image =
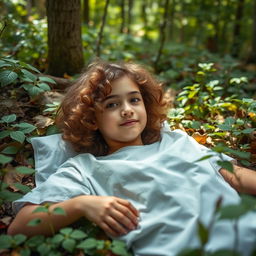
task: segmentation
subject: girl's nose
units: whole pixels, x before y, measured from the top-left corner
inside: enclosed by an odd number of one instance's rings
[[[130,106],[126,105],[125,105],[121,112],[121,116],[124,117],[131,117],[133,114],[134,113],[132,108]]]

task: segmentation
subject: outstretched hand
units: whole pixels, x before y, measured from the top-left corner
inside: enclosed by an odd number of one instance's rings
[[[83,205],[82,211],[84,212],[84,216],[89,220],[93,222],[101,228],[107,233],[112,236],[118,236],[127,234],[130,231],[136,228],[138,224],[139,213],[129,201],[117,197],[107,196],[93,196],[89,195],[91,196],[86,196],[85,204],[81,204]]]

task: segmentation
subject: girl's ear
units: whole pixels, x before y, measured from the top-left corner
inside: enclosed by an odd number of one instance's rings
[[[94,131],[98,130],[98,126],[96,120],[95,120],[91,122],[92,126],[92,130],[94,130]]]

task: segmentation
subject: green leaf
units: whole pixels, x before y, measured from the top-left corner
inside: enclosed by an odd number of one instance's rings
[[[226,124],[222,124],[217,126],[223,131],[231,131],[232,130],[232,126]]]
[[[74,250],[76,243],[74,239],[67,238],[69,239],[65,239],[62,243],[63,248],[68,251],[70,252],[74,252],[72,251]]]
[[[46,135],[50,135],[58,133],[60,133],[60,132],[57,126],[55,125],[51,125],[47,127],[47,131]]]
[[[55,234],[51,240],[51,242],[55,244],[59,244],[63,241],[64,237],[64,236],[60,234],[56,234],[56,236]]]
[[[228,117],[226,118],[224,123],[228,125],[232,125],[235,124],[236,120],[236,119],[232,117]]]
[[[20,65],[25,68],[29,69],[37,73],[40,73],[40,71],[34,67],[27,63],[21,62],[20,61]]]
[[[4,164],[3,165],[12,161],[13,158],[11,157],[6,156],[2,154],[0,154],[0,164]]]
[[[249,161],[245,160],[241,160],[241,164],[247,167],[249,167],[251,164]]]
[[[11,248],[12,244],[12,237],[9,235],[0,235],[0,249],[7,249]]]
[[[43,212],[48,213],[49,211],[47,207],[43,206],[40,206],[36,208],[32,213],[38,213]]]
[[[228,152],[242,159],[245,159],[250,160],[251,154],[250,152],[246,152],[238,150],[230,149],[232,148],[227,148],[226,152]]]
[[[33,236],[27,240],[26,245],[29,247],[33,247],[37,248],[38,246],[44,242],[45,238],[43,235],[35,235],[37,236]]]
[[[10,135],[10,131],[6,130],[2,131],[0,133],[0,139],[2,139]]]
[[[66,213],[64,209],[60,207],[56,207],[58,208],[54,208],[53,213],[53,214],[60,215],[65,215],[66,217]]]
[[[48,77],[44,76],[40,76],[39,79],[41,81],[48,82],[49,83],[56,84],[56,82],[52,79]]]
[[[30,248],[22,248],[20,251],[20,255],[23,256],[30,256],[31,254]]]
[[[24,142],[25,138],[25,136],[23,132],[19,131],[11,131],[10,133],[10,137],[15,140],[21,143],[22,144]]]
[[[199,159],[194,162],[199,162],[210,158],[214,156],[212,155],[205,155],[207,156],[202,157]]]
[[[233,172],[233,164],[231,162],[227,161],[217,161],[217,164],[221,166],[223,168],[231,172]]]
[[[97,240],[93,238],[89,238],[87,239],[79,244],[78,243],[77,248],[84,249],[91,249],[96,248],[97,244]]]
[[[36,86],[30,86],[27,90],[24,86],[24,88],[28,91],[29,95],[33,97],[38,95],[43,92],[45,91],[40,88]]]
[[[234,252],[234,250],[230,250],[222,249],[223,250],[219,250],[214,252],[209,255],[210,256],[241,256],[241,254],[237,252]]]
[[[20,128],[20,132],[21,131],[25,134],[29,133],[35,130],[36,128],[37,127],[33,125],[28,123],[23,122],[21,123],[12,125],[13,127],[17,127]]]
[[[17,147],[11,146],[6,147],[3,151],[2,149],[1,153],[8,154],[16,154],[17,153],[19,149]]]
[[[245,206],[240,204],[241,205],[231,205],[223,207],[220,210],[220,214],[219,218],[222,219],[238,219],[249,211]]]
[[[33,81],[34,83],[37,79],[37,76],[32,73],[29,71],[25,69],[21,69],[22,74],[23,72],[24,77],[26,77]]]
[[[0,82],[1,86],[5,86],[12,83],[18,78],[18,74],[16,72],[9,70],[5,70],[1,72],[0,73]]]
[[[41,244],[37,249],[37,250],[40,254],[41,256],[48,255],[51,249],[50,245],[45,243]]]
[[[206,227],[199,221],[198,222],[198,235],[201,241],[201,244],[204,245],[208,242],[209,234],[209,233]]]
[[[129,255],[127,251],[125,243],[122,241],[120,241],[114,240],[111,245],[111,251],[116,254],[119,255],[120,255],[124,256]]]
[[[72,228],[66,227],[68,228],[64,228],[60,230],[60,233],[66,235],[66,236],[70,235],[73,230]]]
[[[96,245],[97,250],[101,250],[104,249],[105,245],[105,241],[101,240],[98,240],[97,243],[97,247]]]
[[[22,197],[22,194],[16,192],[12,192],[8,190],[1,190],[0,193],[0,198],[4,200],[4,201],[8,201],[11,202],[16,200]]]
[[[41,219],[37,218],[36,219],[32,219],[32,220],[28,222],[27,226],[36,226],[40,224],[42,222]]]
[[[18,234],[14,236],[13,239],[14,240],[16,245],[19,245],[23,243],[27,238],[25,235],[21,234]]]
[[[40,88],[44,91],[50,91],[51,89],[49,85],[45,83],[39,83],[38,86]]]
[[[200,129],[201,127],[201,122],[197,121],[193,121],[191,124],[191,128],[196,129]]]
[[[243,134],[250,134],[255,131],[255,128],[248,128],[241,131]]]
[[[16,115],[14,114],[10,114],[12,115],[7,115],[2,117],[1,120],[6,123],[10,123],[15,121],[16,119]]]
[[[28,167],[22,166],[17,167],[15,168],[17,172],[21,173],[22,174],[32,174],[36,171],[33,169]]]
[[[87,237],[87,234],[84,232],[80,230],[75,230],[71,233],[70,237],[74,238],[75,239],[83,239]]]
[[[25,194],[31,191],[31,189],[27,186],[20,183],[14,183],[13,185],[20,191]]]

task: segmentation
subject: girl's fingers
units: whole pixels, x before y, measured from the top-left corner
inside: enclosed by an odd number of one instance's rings
[[[139,217],[139,212],[129,201],[119,198],[118,197],[118,202],[123,205],[127,207],[138,217]]]
[[[129,205],[118,204],[116,207],[117,210],[122,213],[123,217],[125,217],[129,219],[136,227],[138,223],[138,215],[133,211],[131,207],[129,207]],[[131,205],[130,202],[129,204]],[[133,208],[135,209],[134,206]],[[137,210],[136,211],[137,213]]]
[[[116,237],[120,235],[118,232],[112,229],[105,223],[104,223],[100,225],[99,225],[106,233],[114,237]]]
[[[118,210],[114,210],[111,214],[112,217],[119,223],[130,231],[131,230],[135,229],[137,225],[137,223],[135,222],[126,215],[123,214],[122,211]]]
[[[103,224],[101,225],[104,226],[106,228],[105,230],[107,233],[106,229],[112,233],[113,234],[117,235],[118,236],[122,235],[127,234],[127,231],[120,223],[110,216],[107,216]]]

